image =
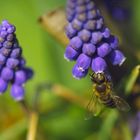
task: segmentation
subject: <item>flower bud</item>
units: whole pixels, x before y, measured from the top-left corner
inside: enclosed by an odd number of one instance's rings
[[[100,73],[104,72],[107,68],[107,65],[104,59],[100,57],[96,57],[96,58],[92,60],[92,70],[96,73]]]

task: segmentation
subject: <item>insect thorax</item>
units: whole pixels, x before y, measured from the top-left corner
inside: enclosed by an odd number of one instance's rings
[[[106,95],[111,94],[112,90],[112,87],[110,83],[109,82],[105,82],[101,84],[95,84],[93,85],[93,89],[95,93],[95,95],[99,97],[99,98],[103,96],[108,96]]]

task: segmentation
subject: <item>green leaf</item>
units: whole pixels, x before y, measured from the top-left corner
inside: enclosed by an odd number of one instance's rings
[[[112,111],[108,112],[108,114],[104,121],[100,130],[98,134],[98,140],[109,140],[111,133],[113,127],[118,117],[118,112],[115,110],[110,110]]]
[[[133,88],[136,81],[139,75],[140,69],[140,65],[137,65],[132,71],[129,78],[128,77],[127,83],[125,88],[125,92],[126,94],[130,94],[131,90],[132,92],[132,88]]]
[[[128,124],[124,123],[123,125],[122,123],[122,129],[124,137],[125,140],[132,140],[133,139],[132,136],[132,132],[129,127]]]

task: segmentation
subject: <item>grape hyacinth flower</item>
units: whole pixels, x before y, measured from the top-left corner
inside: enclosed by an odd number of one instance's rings
[[[130,9],[128,5],[128,0],[102,0],[104,1],[107,8],[112,17],[116,20],[121,21],[127,20],[130,16]]]
[[[22,50],[20,46],[16,37],[15,30],[16,32],[15,26],[11,24],[6,20],[3,20],[1,25],[0,26],[0,94],[4,93],[7,89],[9,84],[11,83],[11,95],[14,99],[18,101],[23,99],[25,91],[24,90],[24,84],[32,77],[33,73],[33,71],[29,68],[24,65],[26,64],[24,59],[22,56]]]
[[[67,3],[67,8],[66,8],[68,24],[66,28],[66,34],[70,41],[67,47],[64,55],[65,59],[69,60],[70,61],[76,61],[76,63],[72,71],[73,77],[80,79],[86,76],[88,72],[89,68],[91,68],[93,72],[97,73],[99,72],[103,72],[107,71],[107,64],[108,60],[113,65],[122,65],[125,60],[125,58],[123,54],[118,48],[119,42],[117,37],[111,34],[110,29],[104,25],[104,18],[102,17],[100,12],[92,0],[68,0]]]
[[[136,140],[140,140],[140,111],[138,111],[138,113],[137,111],[135,115],[132,119],[131,117],[130,124],[130,126],[132,130],[133,134],[133,136],[134,138],[132,139]]]

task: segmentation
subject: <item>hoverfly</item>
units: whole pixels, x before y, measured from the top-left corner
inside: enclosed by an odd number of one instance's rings
[[[94,73],[90,74],[91,81],[95,84],[93,84],[93,91],[92,96],[87,106],[88,111],[90,114],[93,113],[93,115],[97,116],[100,113],[103,106],[110,108],[116,108],[121,111],[129,111],[130,107],[126,101],[120,97],[113,94],[113,91],[111,79],[108,75],[106,75],[103,73]],[[86,119],[87,119],[91,116],[87,116]]]

